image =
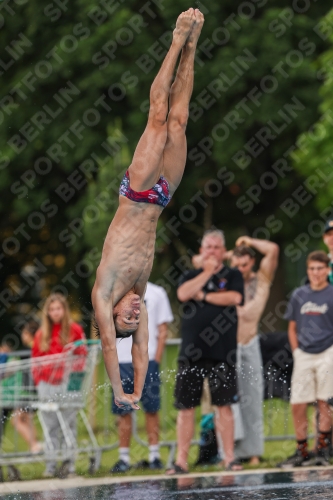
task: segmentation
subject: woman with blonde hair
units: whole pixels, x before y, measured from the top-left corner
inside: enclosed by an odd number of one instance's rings
[[[64,353],[67,345],[78,340],[84,340],[85,336],[82,327],[71,320],[69,305],[65,297],[58,293],[53,293],[46,300],[42,312],[42,318],[41,327],[36,333],[32,349],[32,357],[49,356]],[[63,395],[65,388],[63,383],[64,363],[59,361],[54,364],[50,363],[37,364],[33,369],[33,377],[41,401],[51,401],[56,400]],[[53,411],[42,411],[42,416],[55,451],[60,449],[61,429],[57,414]],[[73,456],[67,460],[56,471],[56,460],[51,457],[47,461],[44,477],[52,477],[56,476],[65,477],[76,474]],[[60,410],[76,440],[77,420],[77,411],[74,407]],[[86,346],[76,347],[75,355],[86,354]]]

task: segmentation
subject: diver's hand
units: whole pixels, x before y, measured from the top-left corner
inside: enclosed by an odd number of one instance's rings
[[[135,394],[127,394],[123,393],[123,394],[117,397],[115,397],[115,404],[120,408],[126,410],[134,409],[135,410],[139,410],[140,408],[137,403],[138,403],[139,399]]]

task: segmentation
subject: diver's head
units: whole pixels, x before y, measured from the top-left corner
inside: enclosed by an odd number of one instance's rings
[[[116,331],[116,338],[125,338],[131,336],[137,329],[139,325],[140,319],[140,296],[131,291],[130,291],[116,304],[113,310],[113,315]]]

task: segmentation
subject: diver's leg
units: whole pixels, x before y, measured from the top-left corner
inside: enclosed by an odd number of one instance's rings
[[[141,191],[151,188],[157,181],[161,173],[162,163],[162,157],[167,138],[167,126],[168,102],[174,70],[180,53],[192,28],[194,21],[194,9],[191,8],[178,17],[171,46],[153,83],[150,92],[150,106],[147,126],[138,144],[134,154],[132,163],[129,168],[130,182],[131,188],[137,191]]]
[[[195,11],[195,23],[189,36],[183,48],[180,62],[175,80],[171,88],[170,99],[170,109],[167,121],[167,140],[163,156],[163,175],[169,180],[171,195],[175,190],[179,184],[183,175],[186,161],[187,147],[185,132],[189,113],[189,104],[193,89],[194,69],[194,60],[196,47],[204,21],[204,16],[197,8]]]

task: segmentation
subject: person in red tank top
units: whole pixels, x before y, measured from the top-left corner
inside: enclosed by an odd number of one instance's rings
[[[36,333],[32,349],[32,358],[63,354],[68,350],[68,344],[78,340],[85,340],[85,335],[81,326],[71,320],[70,310],[66,298],[61,294],[56,293],[50,295],[46,300],[42,312],[42,320],[41,327]],[[32,375],[38,391],[39,399],[43,401],[51,401],[64,394],[66,390],[64,377],[65,365],[65,355],[60,361],[57,355],[53,361],[47,362],[32,367]],[[59,450],[61,446],[61,429],[57,415],[52,411],[42,411],[43,418],[49,434],[54,450]],[[43,477],[67,477],[75,474],[74,460],[70,458],[61,464],[60,468],[56,470],[56,462],[51,456],[46,461],[46,469]],[[77,409],[69,408],[61,411],[75,438],[77,431]],[[87,355],[87,347],[83,345],[75,349],[74,354],[79,356],[78,361],[74,361],[71,371],[80,371],[84,369],[85,360],[82,355]]]

